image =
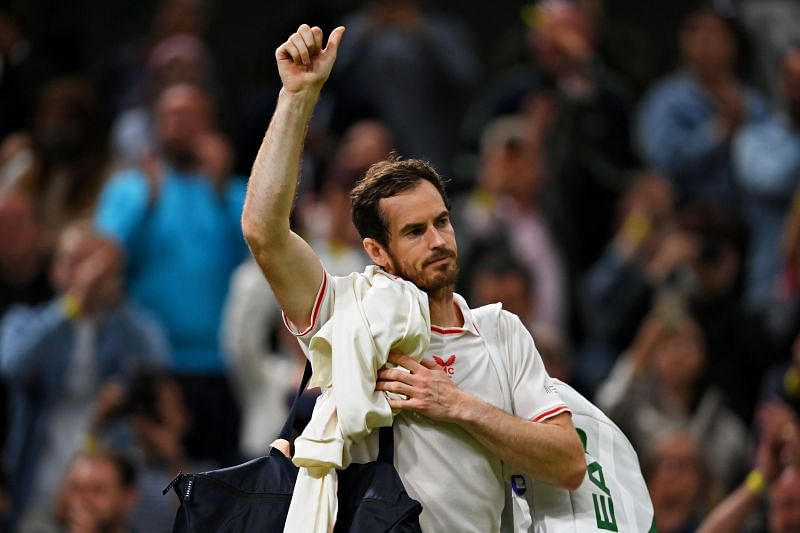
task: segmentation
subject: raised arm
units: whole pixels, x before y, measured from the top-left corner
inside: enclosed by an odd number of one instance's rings
[[[323,270],[319,260],[309,245],[290,229],[289,218],[294,202],[304,136],[322,87],[329,75],[335,60],[338,46],[344,32],[344,27],[337,27],[329,37],[327,45],[324,49],[322,29],[303,24],[276,51],[276,58],[281,79],[283,84],[275,111],[253,166],[243,211],[242,226],[244,236],[256,260],[270,284],[278,302],[288,318],[301,329],[308,324],[313,303],[322,280]]]

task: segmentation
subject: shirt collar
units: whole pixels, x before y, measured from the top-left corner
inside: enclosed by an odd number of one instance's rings
[[[443,335],[461,335],[467,333],[476,336],[480,336],[479,332],[472,313],[468,305],[462,296],[454,292],[453,297],[454,301],[461,311],[464,321],[463,327],[456,327],[452,326],[444,327],[433,325],[431,327],[432,333]]]

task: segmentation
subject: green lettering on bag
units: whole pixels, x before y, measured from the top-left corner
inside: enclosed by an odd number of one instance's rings
[[[587,474],[590,481],[601,490],[605,495],[592,493],[597,528],[603,530],[617,532],[618,528],[614,509],[614,505],[610,490],[606,484],[602,466],[596,461],[587,465]],[[587,451],[587,435],[581,428],[575,428],[583,445],[585,453]]]
[[[605,496],[597,494],[592,494],[596,519],[597,528],[609,531],[618,532],[614,509],[613,501],[610,497],[606,498]]]
[[[608,496],[611,497],[610,491],[606,485],[605,482],[602,466],[597,462],[593,462],[587,466],[587,474],[590,480]]]

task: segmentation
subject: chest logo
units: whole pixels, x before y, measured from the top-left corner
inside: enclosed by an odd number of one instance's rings
[[[432,357],[435,363],[440,366],[445,373],[451,378],[454,374],[455,370],[453,366],[456,360],[456,355],[452,354],[446,361],[441,356],[433,355]]]

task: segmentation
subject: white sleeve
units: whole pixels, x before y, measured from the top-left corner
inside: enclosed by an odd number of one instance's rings
[[[282,315],[284,323],[288,330],[307,348],[311,339],[319,330],[332,316],[334,307],[333,288],[333,277],[325,270],[323,278],[312,308],[309,325],[301,332],[296,327],[283,312]]]
[[[535,422],[539,422],[570,410],[559,394],[546,370],[541,357],[530,334],[518,318],[510,313],[501,312],[500,332],[506,344],[510,364],[511,392],[513,397],[516,415]]]

